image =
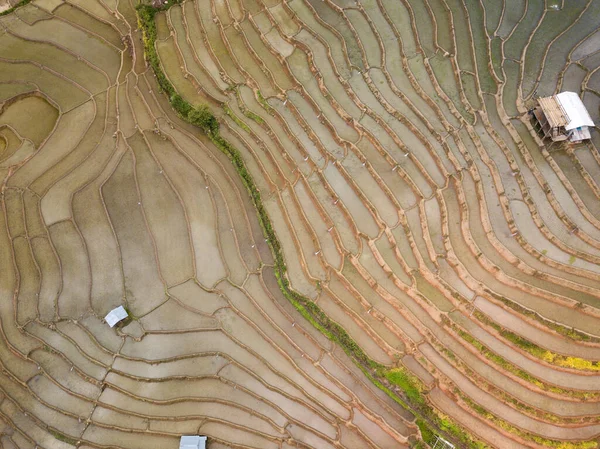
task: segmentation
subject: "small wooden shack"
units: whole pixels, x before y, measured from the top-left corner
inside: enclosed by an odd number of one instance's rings
[[[585,106],[578,95],[573,92],[564,92],[548,97],[538,98],[538,106],[533,109],[533,114],[540,127],[544,138],[549,138],[553,141],[561,141],[568,140],[575,143],[591,138],[589,128],[595,126]]]

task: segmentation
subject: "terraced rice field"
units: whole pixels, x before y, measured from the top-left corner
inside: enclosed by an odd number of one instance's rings
[[[592,141],[577,145],[542,143],[526,115],[536,98],[564,90],[579,92],[594,121],[600,124],[600,0],[187,0],[138,5],[137,0],[37,0],[21,2],[0,17],[0,446],[4,448],[177,448],[180,434],[207,434],[209,448],[428,448],[441,436],[457,447],[591,449],[600,446],[600,136],[592,129]],[[102,317],[122,304],[132,317],[112,330]]]

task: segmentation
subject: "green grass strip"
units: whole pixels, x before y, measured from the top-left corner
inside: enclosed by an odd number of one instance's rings
[[[521,314],[529,317],[539,322],[560,334],[573,340],[600,343],[600,338],[598,337],[592,336],[577,330],[552,321],[545,318],[536,312],[528,309],[505,297],[490,291],[486,292],[499,301]]]
[[[387,369],[379,373],[379,374],[383,376],[391,383],[401,388],[405,393],[409,400],[420,405],[424,405],[423,387],[416,377],[410,374],[403,368],[395,368],[393,369]]]
[[[271,107],[263,96],[259,89],[258,91],[257,89],[257,97],[259,102],[268,113],[272,113],[273,112],[273,108]]]
[[[513,332],[502,327],[477,310],[475,315],[479,320],[492,327],[504,338],[531,355],[552,365],[583,371],[600,371],[600,362],[583,358],[566,356],[548,350],[539,346],[527,339]]]
[[[499,427],[511,433],[527,440],[532,441],[538,444],[555,449],[594,449],[598,448],[598,441],[575,441],[571,442],[567,441],[551,440],[529,432],[516,427],[499,417],[490,412],[486,409],[461,392],[457,393],[461,398],[466,403],[483,418],[494,423]]]
[[[455,387],[453,391],[466,405],[485,420],[492,422],[497,426],[502,429],[526,440],[531,441],[543,446],[555,449],[598,449],[598,441],[580,441],[566,442],[545,438],[519,428],[492,413],[474,401],[460,390]],[[456,356],[451,351],[443,347],[439,349],[450,359],[457,362]],[[468,367],[464,367],[468,375],[475,375]],[[514,400],[504,399],[518,406]],[[486,346],[480,345],[483,351],[487,350]]]
[[[553,365],[577,370],[588,371],[600,371],[600,364],[598,361],[594,361],[578,357],[564,356],[540,347],[528,340],[512,332],[505,329],[498,329],[499,333],[505,338],[517,346],[535,357],[545,361]]]
[[[249,110],[245,110],[244,113],[245,116],[254,121],[260,125],[262,125],[265,123],[264,120],[260,116],[253,112]]]
[[[26,5],[30,3],[33,0],[22,0],[14,6],[2,12],[0,12],[0,16],[2,16],[10,14],[16,10],[18,8]]]
[[[154,19],[157,12],[166,10],[170,6],[182,0],[172,0],[170,4],[157,8],[143,4],[137,6],[138,23],[143,32],[143,39],[145,56],[155,75],[161,89],[168,96],[171,106],[182,119],[201,128],[211,140],[231,161],[241,178],[255,206],[261,227],[274,258],[274,271],[279,287],[283,294],[309,322],[331,340],[338,343],[370,380],[400,405],[417,416],[419,425],[422,435],[427,443],[433,443],[434,432],[430,427],[437,427],[436,431],[448,439],[463,443],[466,448],[481,449],[488,447],[483,443],[478,441],[452,421],[435,410],[425,399],[423,393],[424,389],[419,380],[401,368],[388,369],[369,358],[359,346],[339,324],[329,318],[315,303],[291,289],[286,273],[287,269],[283,256],[281,245],[276,236],[269,216],[262,202],[261,195],[245,165],[241,154],[219,134],[219,123],[206,105],[194,106],[182,98],[175,90],[163,71],[155,47],[157,32]],[[259,101],[269,112],[271,108],[259,92]],[[402,391],[403,398],[391,389],[395,387]]]
[[[453,328],[459,335],[463,339],[474,347],[489,360],[506,370],[510,372],[543,390],[579,399],[588,400],[598,399],[598,394],[591,392],[580,391],[574,390],[568,390],[548,384],[538,378],[519,368],[501,356],[497,354],[471,335],[457,327]]]
[[[73,446],[77,446],[78,441],[74,438],[68,436],[52,428],[48,428],[47,430],[55,439]]]
[[[248,133],[251,133],[251,130],[248,125],[239,118],[231,109],[227,104],[223,104],[223,109],[226,115],[230,117],[238,126]]]

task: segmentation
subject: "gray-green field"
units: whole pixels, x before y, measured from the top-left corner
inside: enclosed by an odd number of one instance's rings
[[[579,94],[596,124],[600,123],[600,0],[144,0],[0,0],[0,447],[8,449],[177,449],[181,434],[208,435],[208,449],[346,449],[439,448],[438,435],[459,448],[595,449],[600,445],[600,135],[592,128],[592,140],[577,144],[542,142],[527,114],[537,98],[568,90]],[[131,318],[112,329],[104,321],[105,314],[123,304]]]

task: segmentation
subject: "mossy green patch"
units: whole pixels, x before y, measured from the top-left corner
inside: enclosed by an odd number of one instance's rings
[[[52,428],[47,428],[48,432],[56,439],[60,441],[68,444],[73,446],[77,446],[78,441],[77,440],[62,433]]]
[[[435,434],[431,429],[426,422],[420,419],[416,419],[416,423],[420,430],[422,437],[425,442],[432,445],[435,439]]]
[[[421,404],[425,401],[422,392],[422,387],[416,378],[408,373],[405,369],[399,368],[395,368],[384,372],[384,376],[394,385],[399,386],[406,394],[411,401]]]
[[[265,123],[263,119],[260,116],[249,110],[245,110],[244,113],[244,115],[254,121],[260,125],[262,125]]]
[[[259,102],[262,106],[268,113],[272,113],[273,112],[273,108],[271,107],[263,96],[259,89],[258,91],[257,89],[257,97]]]
[[[251,131],[247,124],[242,121],[227,105],[223,105],[223,109],[227,116],[231,118],[237,125],[245,131],[249,133],[251,132]]]

